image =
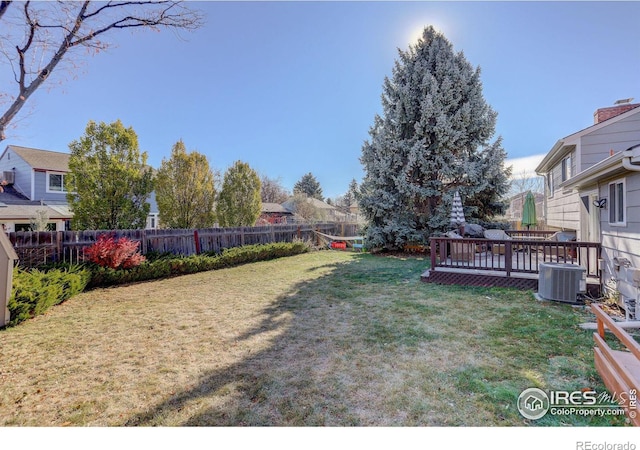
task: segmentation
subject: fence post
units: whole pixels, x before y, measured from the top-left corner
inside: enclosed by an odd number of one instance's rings
[[[148,248],[147,245],[147,238],[146,231],[147,230],[143,229],[141,231],[141,251],[143,255],[146,255],[147,253]]]
[[[196,255],[199,255],[201,252],[200,247],[199,234],[197,229],[194,229],[193,238],[194,238],[195,248]]]
[[[63,231],[57,231],[56,234],[56,256],[55,258],[56,262],[61,262],[63,258],[63,249],[62,245],[63,237]]]

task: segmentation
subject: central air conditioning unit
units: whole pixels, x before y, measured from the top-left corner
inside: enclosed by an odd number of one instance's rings
[[[586,268],[576,264],[552,262],[545,262],[539,264],[539,271],[538,294],[543,299],[563,302],[575,304],[578,303],[578,293],[586,293]]]

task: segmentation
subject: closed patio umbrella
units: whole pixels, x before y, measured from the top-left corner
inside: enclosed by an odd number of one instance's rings
[[[531,191],[528,191],[523,206],[522,219],[521,224],[527,227],[527,231],[533,224],[533,226],[537,225],[537,217],[536,210],[535,199]]]
[[[453,198],[451,214],[450,220],[451,226],[457,228],[461,228],[464,224],[466,222],[463,209],[462,204],[461,198],[458,191],[456,191]]]

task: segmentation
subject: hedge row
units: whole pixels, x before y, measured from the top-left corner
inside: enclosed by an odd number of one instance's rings
[[[152,261],[147,261],[136,267],[129,269],[113,269],[106,267],[92,267],[92,278],[89,287],[104,287],[116,285],[164,278],[230,267],[248,263],[273,259],[287,256],[291,256],[309,251],[309,246],[301,241],[291,243],[282,243],[260,244],[225,249],[220,255],[194,255],[186,257],[161,257]]]
[[[311,248],[304,242],[294,242],[246,246],[228,249],[217,255],[201,255],[185,257],[162,257],[155,260],[145,262],[135,268],[127,269],[117,269],[105,268],[92,264],[59,268],[51,268],[45,271],[35,269],[29,270],[15,269],[13,277],[13,293],[8,305],[11,316],[10,327],[30,318],[43,313],[52,306],[64,301],[88,288],[103,287],[169,277],[236,266],[242,264],[273,259],[307,252]]]
[[[52,306],[58,304],[83,291],[88,285],[92,276],[91,269],[79,266],[71,266],[64,269],[53,269],[46,272],[35,269],[27,270],[16,268],[13,274],[13,286],[12,295],[8,303],[8,308],[10,312],[10,319],[9,326],[15,325],[23,321],[46,312]]]

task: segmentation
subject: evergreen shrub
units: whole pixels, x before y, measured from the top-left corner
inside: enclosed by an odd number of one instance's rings
[[[170,277],[235,266],[247,263],[267,260],[304,253],[310,250],[308,243],[296,241],[291,243],[278,243],[255,245],[226,249],[222,253],[171,257],[165,254],[161,257],[152,261],[146,261],[134,267],[117,269],[96,264],[74,265],[61,265],[57,267],[49,267],[45,270],[33,269],[27,270],[19,268],[14,269],[12,295],[8,303],[11,319],[8,325],[12,326],[43,313],[51,307],[64,301],[88,288],[109,286]]]
[[[9,326],[15,325],[30,318],[44,313],[52,306],[58,304],[83,291],[91,280],[91,270],[80,266],[70,266],[65,269],[53,269],[46,272],[36,269],[26,270],[18,268],[14,269],[12,295],[8,303],[8,307],[11,315]]]
[[[221,254],[211,253],[199,255],[169,257],[165,255],[161,258],[145,262],[135,267],[128,269],[115,269],[108,267],[93,266],[90,287],[103,287],[150,280],[195,273],[223,268],[231,267],[252,262],[263,261],[287,256],[291,256],[309,251],[309,245],[300,241],[289,243],[276,243],[251,245],[226,249]]]

